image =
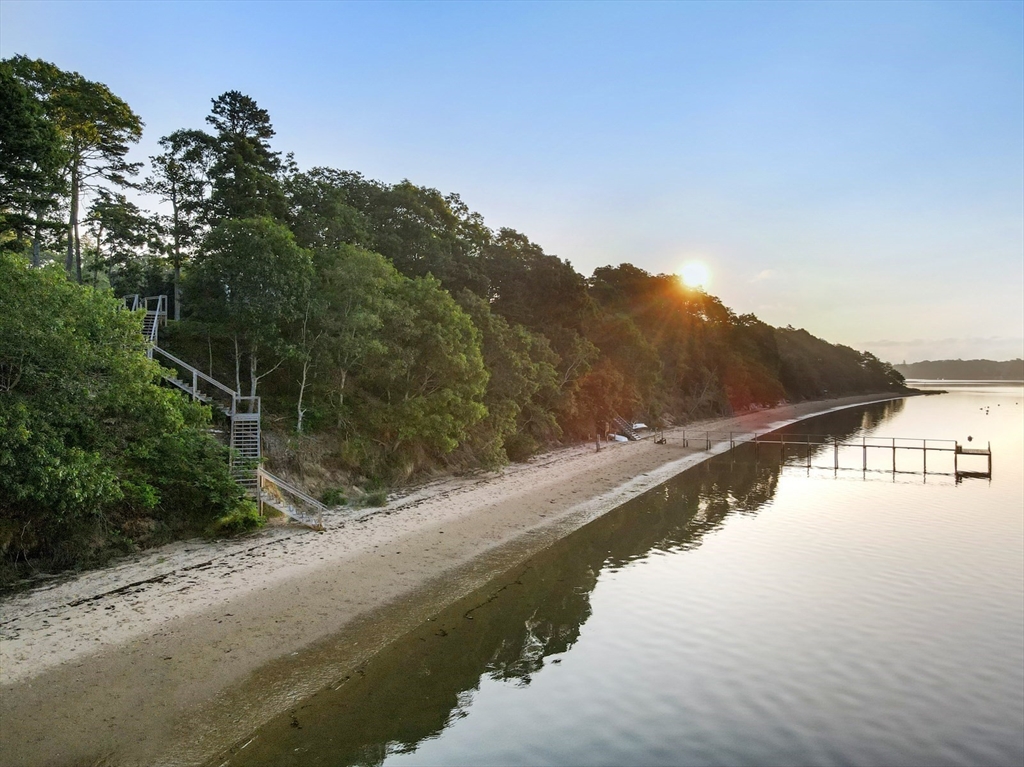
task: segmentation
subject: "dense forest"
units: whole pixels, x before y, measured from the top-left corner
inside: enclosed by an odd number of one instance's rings
[[[604,434],[615,415],[663,425],[816,397],[904,388],[902,375],[870,354],[818,339],[802,329],[770,327],[751,314],[737,315],[711,294],[685,287],[675,275],[651,274],[628,263],[597,269],[589,279],[512,228],[491,228],[456,195],[404,181],[390,185],[344,169],[303,168],[273,145],[272,117],[250,97],[234,90],[215,97],[204,126],[187,126],[159,139],[160,152],[144,164],[127,159],[144,128],[141,118],[106,86],[39,60],[18,56],[0,62],[0,288],[0,547],[5,561],[76,561],[59,543],[70,535],[144,546],[191,514],[195,522],[246,516],[244,499],[232,491],[199,407],[159,386],[160,372],[130,329],[142,320],[117,308],[123,294],[168,295],[173,320],[161,333],[160,345],[247,395],[263,397],[268,462],[333,497],[401,481],[428,471],[485,468],[527,458],[540,448]]]
[[[893,367],[906,378],[956,380],[1001,380],[1024,381],[1024,358],[1006,361],[997,361],[977,359],[973,360],[927,360],[909,364],[905,363]]]

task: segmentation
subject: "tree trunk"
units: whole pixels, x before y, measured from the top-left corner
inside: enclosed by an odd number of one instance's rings
[[[75,262],[76,280],[79,285],[83,284],[81,249],[81,245],[79,229],[79,225],[76,220],[74,228],[75,244]]]
[[[174,269],[173,284],[174,306],[174,320],[179,322],[180,318],[181,293],[180,288],[180,276],[182,259],[181,252],[180,214],[178,209],[177,194],[176,186],[172,191],[172,220],[174,248]]]
[[[72,168],[71,179],[71,196],[67,232],[67,247],[65,263],[66,275],[69,280],[73,278],[74,270],[74,237],[75,223],[77,219],[78,207],[77,168]]]
[[[103,226],[101,221],[96,238],[96,249],[93,270],[93,287],[95,288],[98,284],[98,275],[101,264],[101,247],[103,231]]]
[[[310,359],[308,354],[303,360],[302,369],[302,376],[300,382],[300,389],[298,394],[297,409],[297,424],[296,429],[297,433],[301,434],[303,429],[303,422],[305,411],[303,404],[304,394],[307,387],[308,373],[310,366]]]
[[[181,297],[180,282],[180,272],[181,274],[180,258],[175,262],[174,269],[173,283],[174,305],[174,320],[179,322],[180,318]]]
[[[234,356],[236,392],[240,394],[241,390],[240,367],[240,352],[237,334],[233,336],[234,348]]]
[[[261,376],[257,375],[258,365],[258,345],[253,343],[249,358],[250,366],[250,389],[249,412],[255,412],[255,408],[258,382]],[[263,374],[266,375],[273,371],[275,367]]]
[[[40,259],[40,251],[41,247],[40,243],[42,219],[42,211],[37,207],[36,212],[32,246],[32,267],[39,268],[41,264]]]
[[[344,393],[347,380],[347,369],[343,368],[340,371],[340,380],[337,389],[338,398],[337,421],[337,427],[340,428],[343,424],[343,415]]]
[[[257,347],[254,345],[249,357],[250,366],[250,389],[249,396],[254,399],[256,396],[257,387],[259,378],[257,374],[258,362]]]

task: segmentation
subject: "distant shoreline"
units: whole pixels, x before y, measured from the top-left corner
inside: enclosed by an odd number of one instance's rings
[[[912,363],[897,364],[892,367],[908,380],[923,381],[988,381],[1019,382],[1024,381],[1024,359],[1017,359],[998,361],[983,359],[964,360],[960,359],[950,360],[928,360]]]
[[[829,412],[917,395],[878,394],[805,402],[667,429],[667,444],[644,441],[563,448],[497,473],[444,480],[418,488],[371,515],[346,519],[338,512],[322,534],[283,528],[267,530],[239,542],[174,544],[105,570],[4,599],[0,635],[0,718],[4,732],[0,761],[27,765],[59,762],[120,764],[203,763],[301,698],[355,670],[384,645],[426,621],[433,614],[580,527],[685,470],[729,449],[729,440],[712,440],[711,450],[683,446],[680,431],[765,432]]]
[[[926,385],[930,384],[938,386],[945,385],[955,386],[958,385],[976,385],[980,384],[991,385],[1024,385],[1024,379],[915,379],[911,379],[907,378],[906,382],[909,387],[913,388],[914,385]]]

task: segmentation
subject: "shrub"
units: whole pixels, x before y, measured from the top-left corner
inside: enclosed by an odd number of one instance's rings
[[[320,499],[323,504],[330,507],[346,505],[348,501],[342,489],[338,488],[330,488],[322,492]]]
[[[234,535],[261,528],[265,523],[265,518],[261,516],[255,503],[250,500],[246,499],[238,504],[235,509],[220,517],[212,524],[211,532],[216,535],[223,536]]]

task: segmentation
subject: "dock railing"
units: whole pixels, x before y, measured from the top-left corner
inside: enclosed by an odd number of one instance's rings
[[[992,452],[990,443],[984,448],[966,448],[956,440],[869,436],[837,438],[833,436],[776,432],[759,433],[755,432],[728,432],[701,430],[683,430],[681,436],[684,447],[698,447],[704,450],[710,450],[714,444],[728,441],[730,448],[742,443],[752,443],[757,457],[763,447],[778,446],[783,457],[788,449],[803,451],[807,468],[811,467],[812,455],[820,454],[830,448],[833,459],[831,469],[854,468],[840,466],[840,450],[844,448],[857,450],[860,454],[860,469],[867,472],[869,451],[885,450],[890,452],[892,457],[891,471],[897,472],[897,453],[903,451],[919,451],[922,458],[921,474],[949,473],[928,470],[928,453],[947,453],[953,455],[953,474],[958,477],[982,477],[991,478],[992,466]],[[960,469],[960,456],[984,456],[987,460],[986,471],[970,471]]]

